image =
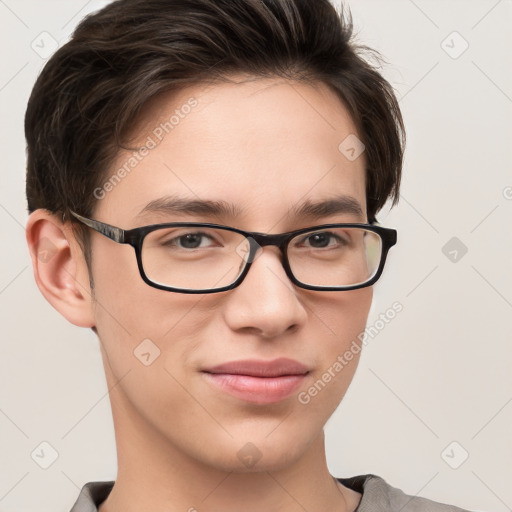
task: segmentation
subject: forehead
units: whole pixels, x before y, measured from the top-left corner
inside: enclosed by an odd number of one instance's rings
[[[147,104],[135,125],[129,146],[139,151],[121,150],[107,173],[106,180],[124,170],[99,203],[97,210],[124,225],[134,220],[147,204],[166,196],[197,200],[223,201],[236,207],[233,211],[243,212],[250,219],[259,218],[264,224],[281,217],[300,202],[321,200],[338,195],[350,196],[358,201],[362,210],[366,210],[364,154],[352,161],[338,147],[349,137],[357,136],[355,125],[342,102],[332,90],[320,83],[308,84],[279,79],[251,79],[233,76],[234,82],[191,86],[176,93],[162,94]]]

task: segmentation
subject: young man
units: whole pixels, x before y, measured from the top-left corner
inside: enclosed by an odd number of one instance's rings
[[[85,484],[72,512],[199,511],[457,511],[461,509],[406,495],[375,475],[335,479],[326,465],[323,427],[344,396],[354,374],[362,347],[357,336],[364,330],[372,298],[372,287],[382,272],[388,251],[396,242],[396,231],[375,225],[376,215],[388,199],[398,199],[403,150],[403,125],[397,102],[389,84],[357,53],[351,41],[351,27],[327,0],[118,0],[81,22],[72,39],[52,56],[36,83],[25,114],[28,149],[27,193],[30,216],[26,229],[37,284],[46,299],[74,325],[93,329],[99,339],[112,406],[118,457],[117,481]]]

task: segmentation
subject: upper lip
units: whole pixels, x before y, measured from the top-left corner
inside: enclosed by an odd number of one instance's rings
[[[218,374],[223,374],[244,375],[258,377],[264,377],[268,378],[292,375],[304,375],[309,372],[308,368],[301,363],[295,360],[287,358],[280,358],[268,361],[252,359],[250,360],[242,360],[227,362],[202,370],[207,373]]]

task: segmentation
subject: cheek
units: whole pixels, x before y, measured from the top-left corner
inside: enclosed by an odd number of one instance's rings
[[[313,311],[325,327],[322,331],[323,335],[314,341],[322,345],[322,350],[318,352],[318,359],[314,374],[307,387],[303,390],[303,400],[299,398],[299,402],[305,405],[311,405],[311,409],[318,409],[318,414],[328,417],[337,406],[345,394],[351,382],[358,365],[362,348],[360,336],[364,331],[373,295],[372,287],[343,292],[333,292],[316,302]]]
[[[94,282],[95,318],[98,334],[108,355],[115,356],[116,365],[125,358],[123,366],[128,363],[127,355],[132,353],[133,347],[145,337],[139,339],[142,333],[137,328],[138,321],[143,318],[145,305],[143,285],[145,285],[138,272],[133,248],[100,240],[94,247],[92,258],[92,273]],[[137,309],[139,314],[133,315]]]
[[[338,351],[343,350],[350,345],[353,340],[364,331],[368,316],[373,296],[373,289],[370,287],[355,290],[338,292],[326,292],[315,300],[311,305],[311,310],[315,316],[317,316],[325,327],[325,332],[330,334],[330,337],[326,334],[322,345],[330,351]]]
[[[185,371],[181,363],[188,360],[191,352],[196,348],[195,340],[212,320],[212,299],[198,295],[173,293],[156,289],[145,283],[139,273],[134,250],[130,247],[107,242],[106,246],[99,243],[91,261],[95,287],[95,320],[104,358],[108,363],[107,368],[116,380],[131,371],[131,379],[137,379],[141,384],[132,391],[136,394],[145,390],[172,387],[172,379],[164,367],[174,370],[178,367],[180,374]]]
[[[94,282],[95,316],[97,331],[117,378],[133,367],[141,366],[137,358],[137,350],[159,345],[162,333],[169,330],[186,308],[186,304],[180,303],[174,295],[151,287],[145,283],[139,273],[135,253],[132,247],[99,240],[93,253],[92,270]],[[152,352],[157,352],[159,348],[153,348]]]

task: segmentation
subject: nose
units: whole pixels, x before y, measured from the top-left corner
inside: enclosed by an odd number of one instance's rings
[[[232,330],[240,332],[253,333],[266,338],[272,338],[296,329],[304,324],[307,318],[307,313],[297,294],[298,289],[291,283],[281,263],[281,253],[277,247],[268,246],[260,249],[243,282],[232,291],[225,308],[225,320]]]

